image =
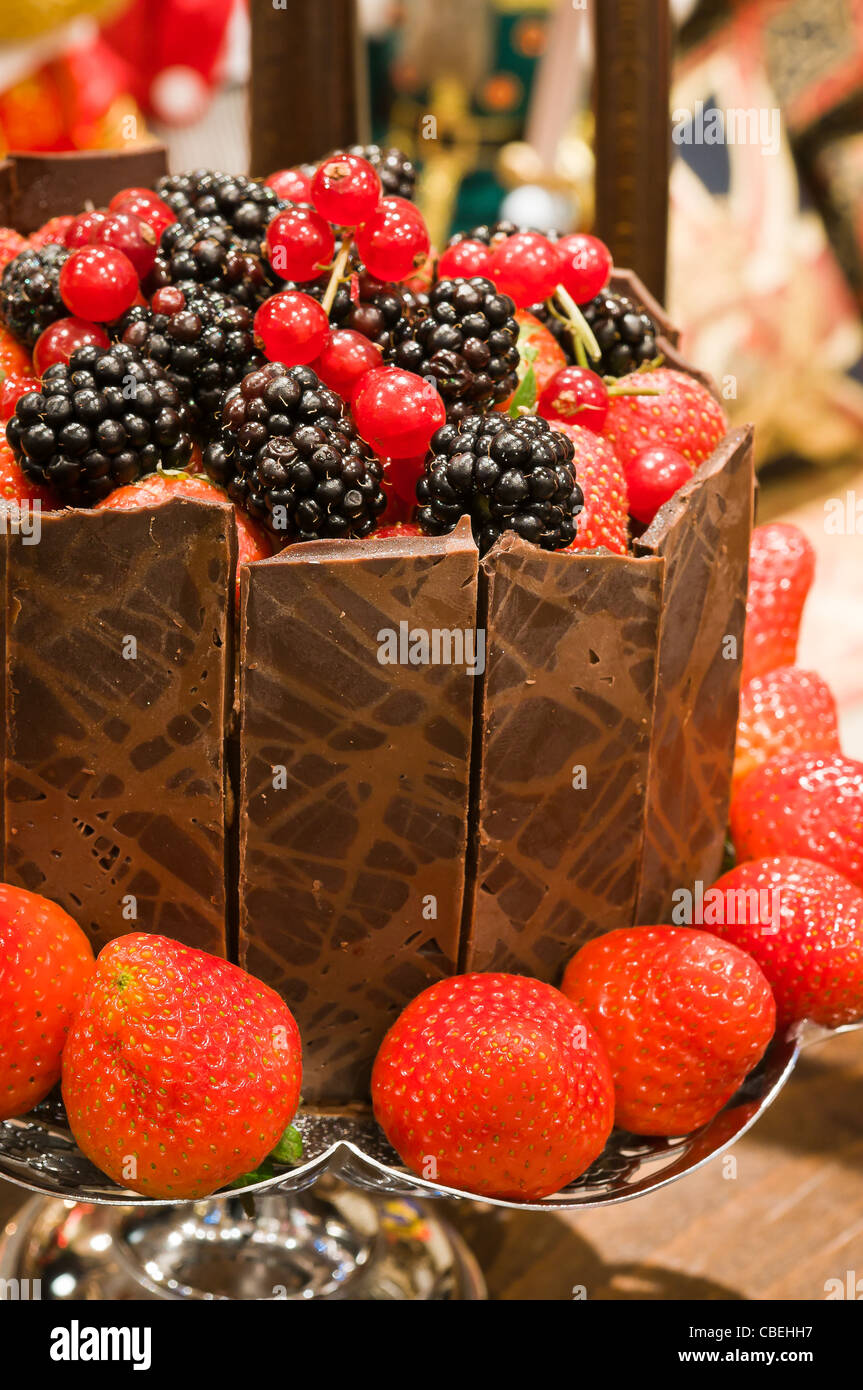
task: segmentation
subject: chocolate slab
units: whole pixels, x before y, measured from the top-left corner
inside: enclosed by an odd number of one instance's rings
[[[734,429],[686,484],[659,513],[634,548],[638,555],[662,557],[667,565],[647,803],[646,836],[638,910],[638,921],[646,924],[668,922],[674,888],[691,888],[694,881],[713,882],[720,868],[726,829],[736,728],[754,488],[752,428]]]
[[[10,153],[0,166],[0,224],[13,227],[25,234],[33,232],[52,216],[82,211],[86,202],[96,207],[105,206],[116,192],[125,187],[139,186],[152,187],[158,178],[167,172],[167,153],[164,146],[155,143],[143,146],[131,146],[126,150],[80,151],[46,154]]]
[[[225,954],[225,790],[224,749],[231,653],[230,626],[236,542],[230,507],[175,500],[162,506],[130,512],[66,512],[41,516],[41,541],[28,547],[19,537],[7,536],[6,731],[4,782],[7,880],[57,900],[88,931],[96,947],[131,930],[159,932],[218,954]]]
[[[297,1016],[304,1043],[304,1095],[308,1101],[353,1101],[367,1091],[372,1060],[386,1029],[411,997],[456,967],[465,875],[472,707],[478,680],[461,664],[382,664],[378,657],[385,632],[475,630],[478,558],[466,518],[451,537],[319,542],[297,545],[244,571],[241,607],[241,726],[240,963],[279,990]]]
[[[482,715],[475,736],[474,757],[480,759],[477,815],[478,855],[473,919],[462,952],[466,969],[517,971],[555,982],[564,963],[583,941],[610,929],[632,924],[638,887],[664,566],[661,559],[638,560],[602,552],[545,553],[508,533],[482,562],[487,581],[488,666]]]

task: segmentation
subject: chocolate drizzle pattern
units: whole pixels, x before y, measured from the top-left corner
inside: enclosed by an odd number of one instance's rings
[[[67,512],[41,516],[41,542],[26,546],[18,535],[3,536],[6,564],[5,879],[56,900],[86,929],[97,949],[112,938],[134,930],[160,932],[216,954],[225,955],[225,736],[230,648],[229,625],[236,543],[230,508],[176,500],[163,506],[132,512]],[[129,914],[128,894],[134,897],[135,917]]]

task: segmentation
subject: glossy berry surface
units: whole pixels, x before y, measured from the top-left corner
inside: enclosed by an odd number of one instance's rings
[[[268,226],[266,236],[267,257],[272,267],[283,280],[308,281],[318,277],[333,258],[335,239],[330,223],[313,209],[294,206],[279,214]]]
[[[426,258],[430,249],[429,235],[422,215],[413,204],[398,196],[384,198],[370,218],[356,230],[356,249],[369,274],[382,281],[399,281],[410,275]]]
[[[109,337],[101,325],[74,317],[68,317],[56,321],[43,331],[36,343],[33,353],[34,366],[41,377],[56,362],[68,362],[75,349],[86,344],[94,344],[107,349],[110,345]]]
[[[757,526],[751,534],[742,677],[743,681],[795,662],[800,625],[805,602],[815,574],[815,551],[804,532],[794,524],[776,521]]]
[[[750,679],[741,686],[736,739],[733,784],[735,790],[747,775],[770,758],[802,750],[835,753],[840,752],[836,703],[829,686],[817,673],[786,665]]]
[[[301,168],[296,167],[277,171],[269,176],[265,182],[268,187],[272,188],[280,199],[290,202],[299,203],[311,203],[311,175]]]
[[[108,213],[103,210],[94,209],[83,213],[73,219],[64,236],[64,243],[67,248],[75,250],[91,244],[97,230],[107,218]]]
[[[96,322],[112,322],[130,308],[139,292],[139,281],[133,264],[123,252],[106,247],[93,247],[81,248],[71,255],[60,272],[59,285],[61,297],[72,315]]]
[[[350,329],[338,329],[331,332],[324,345],[322,352],[311,365],[324,384],[339,394],[344,400],[349,401],[358,382],[365,373],[381,365],[381,349],[362,334]]]
[[[166,228],[177,220],[175,212],[157,195],[149,190],[133,190],[125,191],[112,199],[108,209],[112,212],[121,212],[131,214],[150,227],[155,236],[157,243]]]
[[[585,233],[575,233],[563,237],[556,243],[560,261],[560,282],[578,305],[583,304],[594,298],[607,284],[613,265],[611,254],[606,245],[596,237]]]
[[[140,280],[145,279],[153,267],[156,258],[157,238],[151,226],[129,211],[112,212],[95,230],[90,241],[93,245],[110,247],[123,253],[131,261]]]
[[[433,385],[416,374],[391,366],[381,366],[365,374],[361,379],[352,398],[352,411],[359,434],[377,454],[389,458],[408,457],[422,453],[428,446],[433,434],[446,420],[446,410],[443,400]]]
[[[500,291],[510,296],[519,309],[545,300],[552,294],[560,280],[560,260],[556,246],[546,237],[539,233],[519,232],[501,241],[492,252],[490,275]]]
[[[370,163],[359,156],[339,153],[328,158],[320,166],[312,179],[311,190],[312,201],[319,214],[337,226],[349,228],[355,227],[372,216],[381,201],[382,189],[380,178]]]
[[[4,422],[11,418],[18,400],[23,396],[29,393],[40,389],[40,380],[36,377],[24,374],[6,374],[0,380],[0,423]],[[0,439],[6,438],[0,430]]]
[[[741,949],[706,932],[684,927],[644,926],[614,930],[584,945],[563,972],[562,991],[586,1013],[606,1049],[614,1079],[616,1125],[637,1134],[683,1135],[708,1122],[728,1101],[761,1058],[774,1032],[776,1010],[770,987],[757,963]]]
[[[678,450],[663,445],[655,445],[637,454],[626,466],[626,476],[631,516],[645,524],[651,522],[656,513],[693,474],[692,467]]]
[[[489,246],[481,241],[466,238],[448,247],[441,255],[437,264],[437,279],[468,278],[476,276],[491,278],[492,256]]]
[[[255,315],[254,326],[256,344],[269,360],[291,366],[308,364],[320,355],[330,330],[329,321],[321,305],[309,296],[298,292],[288,291],[270,297],[262,304]]]
[[[608,1062],[594,1030],[579,1009],[550,985],[522,976],[480,972],[451,978],[427,988],[411,1002],[385,1036],[373,1067],[372,1094],[375,1117],[393,1146],[412,1170],[448,1186],[483,1196],[528,1202],[556,1192],[580,1175],[602,1151],[613,1124],[613,1090]]]
[[[568,366],[556,372],[541,394],[538,407],[539,413],[546,418],[574,424],[590,429],[597,434],[601,433],[608,412],[609,400],[608,390],[601,378],[589,369],[577,366]]]

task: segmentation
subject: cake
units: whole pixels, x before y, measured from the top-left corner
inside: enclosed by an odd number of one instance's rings
[[[304,1099],[323,1106],[364,1102],[377,1045],[399,1011],[427,985],[458,970],[511,970],[554,983],[577,946],[616,927],[668,921],[674,888],[716,878],[722,861],[733,759],[753,496],[752,431],[733,429],[633,540],[627,552],[543,549],[506,529],[482,555],[466,515],[445,535],[404,533],[300,541],[241,568],[239,618],[233,622],[238,556],[231,502],[178,499],[126,513],[70,507],[42,515],[40,544],[26,545],[10,523],[0,536],[4,669],[2,879],[57,900],[99,945],[132,929],[158,932],[235,960],[279,991],[298,1020],[305,1050]],[[90,156],[49,156],[0,168],[0,222],[26,230],[132,185],[154,184],[164,168],[158,151],[145,156],[99,156],[97,181]],[[673,326],[634,275],[616,270],[610,284],[652,319],[664,364],[710,384],[681,358]],[[412,630],[464,641],[460,660],[399,660]],[[389,640],[397,658],[380,659]]]

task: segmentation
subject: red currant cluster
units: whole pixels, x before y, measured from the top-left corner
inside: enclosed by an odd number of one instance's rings
[[[589,234],[575,233],[553,241],[539,232],[521,231],[498,239],[496,244],[469,238],[453,243],[441,256],[438,263],[438,278],[482,276],[491,279],[500,291],[509,295],[519,309],[546,301],[561,285],[577,306],[588,302],[606,285],[612,266],[612,258],[605,244]]]
[[[144,302],[140,286],[154,266],[159,239],[167,226],[176,220],[174,213],[151,189],[127,188],[115,194],[106,210],[89,210],[71,219],[64,232],[63,243],[71,252],[59,275],[59,292],[70,315],[51,323],[38,338],[33,351],[34,366],[41,377],[56,362],[67,362],[75,349],[89,343],[108,348],[110,340],[103,325],[114,322],[134,304]]]

